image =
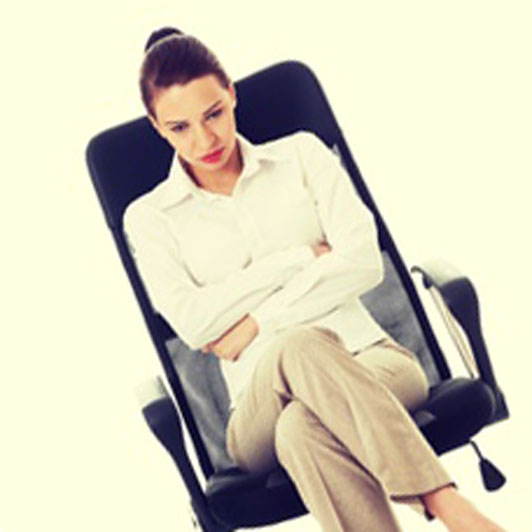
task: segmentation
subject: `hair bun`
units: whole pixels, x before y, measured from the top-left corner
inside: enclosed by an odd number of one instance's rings
[[[173,34],[178,35],[184,35],[184,33],[180,30],[178,28],[166,26],[166,27],[161,28],[152,32],[147,41],[144,48],[144,52],[147,52],[150,47],[160,40],[168,36]]]

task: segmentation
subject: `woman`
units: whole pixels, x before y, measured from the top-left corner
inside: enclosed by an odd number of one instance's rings
[[[359,199],[338,159],[313,133],[300,132],[256,146],[236,131],[234,111],[237,101],[235,89],[214,55],[198,40],[170,27],[152,33],[147,43],[140,78],[141,95],[151,124],[176,151],[168,179],[127,207],[123,225],[152,303],[190,347],[218,355],[231,400],[231,414],[227,429],[227,452],[244,471],[267,471],[281,464],[292,478],[306,506],[327,532],[357,530],[386,532],[400,530],[388,500],[406,503],[430,520],[438,517],[452,532],[503,531],[463,497],[408,414],[427,398],[429,384],[414,354],[393,340],[371,317],[357,297],[382,282],[383,268],[373,216]]]

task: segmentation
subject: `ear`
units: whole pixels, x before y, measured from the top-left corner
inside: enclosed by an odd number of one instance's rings
[[[163,132],[160,127],[158,123],[150,113],[147,114],[147,115],[150,121],[150,122],[156,131],[164,138],[166,138],[165,134]]]
[[[230,83],[229,87],[228,85],[228,90],[231,96],[231,98],[233,101],[233,109],[237,104],[237,97],[235,88],[233,84],[234,83]]]
[[[147,115],[150,122],[154,128],[158,131],[159,129],[158,124],[155,118],[149,113]]]

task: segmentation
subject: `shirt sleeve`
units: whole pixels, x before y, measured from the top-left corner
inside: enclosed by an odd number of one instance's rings
[[[244,268],[234,272],[221,282],[198,286],[188,273],[183,263],[177,239],[173,235],[163,214],[154,207],[144,204],[139,204],[126,210],[124,217],[124,230],[129,247],[153,307],[162,315],[185,343],[192,349],[197,349],[219,337],[304,267],[316,259],[311,247],[306,245],[276,252],[256,260]]]
[[[358,195],[349,175],[342,165],[339,158],[315,135],[309,132],[300,132],[296,138],[296,146],[306,185],[312,194],[327,242],[331,248],[331,252],[321,255],[304,269],[295,275],[279,290],[249,313],[258,322],[260,332],[269,332],[307,321],[329,313],[350,298],[360,296],[383,281],[384,271],[374,216]]]

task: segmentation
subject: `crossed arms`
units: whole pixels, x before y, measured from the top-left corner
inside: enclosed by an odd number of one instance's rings
[[[212,352],[221,359],[236,360],[239,358],[240,354],[253,340],[259,331],[259,324],[252,315],[248,314],[227,331],[220,336],[217,340],[210,342],[201,348],[202,353]],[[330,247],[326,242],[310,246],[316,257],[331,251]]]

